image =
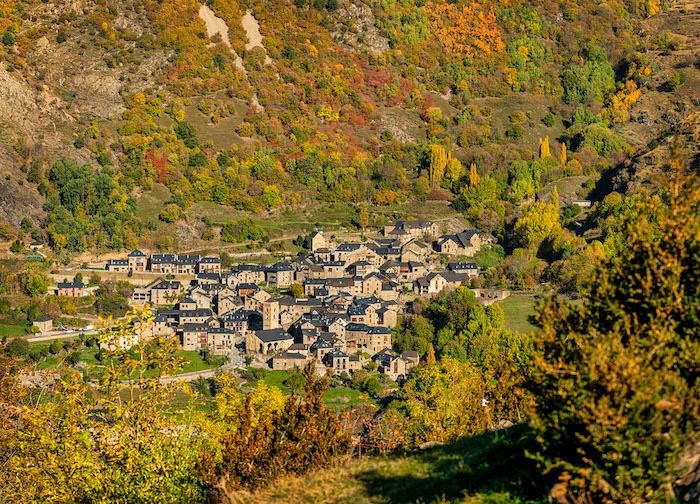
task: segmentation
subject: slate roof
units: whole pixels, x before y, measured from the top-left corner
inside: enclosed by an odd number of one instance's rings
[[[268,342],[281,341],[289,339],[293,339],[292,335],[280,328],[274,328],[276,329],[259,330],[255,331],[255,335],[262,341],[267,343]]]
[[[56,286],[60,289],[80,289],[85,288],[85,284],[81,282],[59,282]]]

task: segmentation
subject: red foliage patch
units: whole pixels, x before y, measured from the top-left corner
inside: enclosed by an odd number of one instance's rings
[[[165,153],[157,154],[154,150],[149,150],[145,155],[145,157],[151,164],[154,169],[158,174],[158,182],[162,183],[165,181],[170,173],[167,156]]]

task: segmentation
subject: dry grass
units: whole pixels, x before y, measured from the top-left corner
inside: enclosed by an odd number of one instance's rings
[[[527,503],[546,502],[546,492],[536,486],[537,479],[533,464],[524,457],[523,451],[532,442],[529,430],[523,426],[517,426],[509,429],[459,441],[453,444],[398,456],[375,456],[350,459],[337,466],[302,476],[287,476],[256,492],[242,491],[238,493],[236,503],[378,503],[411,502]]]

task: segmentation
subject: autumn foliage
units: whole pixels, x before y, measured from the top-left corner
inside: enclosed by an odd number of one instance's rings
[[[688,178],[678,170],[678,161],[672,161],[676,166],[674,178],[662,192],[663,199],[646,199],[641,213],[650,218],[639,218],[626,227],[627,242],[619,257],[603,261],[584,291],[582,305],[551,299],[539,311],[539,320],[544,328],[536,344],[537,354],[529,387],[537,401],[534,423],[541,446],[537,457],[546,476],[551,477],[553,497],[560,502],[663,502],[672,500],[671,486],[681,450],[696,442],[700,422],[699,385],[700,359],[698,307],[700,285],[697,273],[700,256],[700,192],[696,180]]]
[[[305,381],[303,396],[292,395],[288,397],[283,408],[274,414],[259,417],[256,422],[252,421],[255,414],[251,396],[246,397],[238,429],[222,440],[223,460],[214,467],[208,465],[209,474],[224,501],[236,502],[235,493],[240,488],[255,488],[267,483],[277,475],[284,473],[300,474],[330,464],[339,457],[348,453],[350,446],[349,437],[342,430],[338,418],[323,404],[323,393],[328,389],[328,378],[316,378],[314,364],[308,364],[303,373]]]
[[[493,52],[502,52],[505,48],[501,30],[498,25],[492,4],[488,2],[474,2],[462,5],[448,2],[427,2],[426,11],[432,24],[435,36],[454,57],[472,57]]]

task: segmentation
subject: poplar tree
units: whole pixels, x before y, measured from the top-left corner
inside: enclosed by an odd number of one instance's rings
[[[443,146],[436,144],[432,144],[430,147],[431,153],[430,157],[429,176],[429,181],[431,189],[435,189],[439,187],[447,165],[448,159],[445,149]]]
[[[542,139],[540,139],[539,148],[539,155],[541,159],[551,157],[550,149],[549,144],[549,140],[548,136],[546,136]]]
[[[561,165],[561,166],[565,166],[567,162],[567,150],[566,146],[563,142],[561,145],[561,151],[559,160]]]
[[[476,163],[471,163],[470,167],[470,171],[469,182],[470,187],[475,187],[479,184],[480,180],[480,178],[478,174],[477,169]]]

